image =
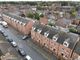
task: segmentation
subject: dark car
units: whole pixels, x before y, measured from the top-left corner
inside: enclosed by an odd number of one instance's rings
[[[27,35],[25,37],[24,35],[22,39],[24,40],[30,37]]]
[[[11,39],[6,39],[10,42],[13,42],[13,40]]]
[[[6,37],[7,42],[9,39],[9,37]]]
[[[3,34],[4,34],[4,32],[1,28],[0,30],[0,33]]]
[[[20,55],[25,56],[26,54],[25,52],[22,48],[18,48],[18,53],[19,51]]]
[[[5,33],[3,33],[3,36],[5,37],[9,36]]]

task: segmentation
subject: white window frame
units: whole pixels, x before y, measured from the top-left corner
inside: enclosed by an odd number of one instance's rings
[[[36,28],[37,27],[32,27],[33,32]]]
[[[44,36],[46,37],[50,34],[48,32],[44,32]]]
[[[19,21],[20,25],[21,24],[23,23]]]
[[[40,33],[41,33],[42,30],[41,29],[37,29],[37,32]]]
[[[23,27],[24,26],[27,24],[23,23]]]
[[[55,41],[59,40],[57,39],[59,38],[55,36],[54,35],[52,39]]]
[[[63,45],[66,47],[70,46],[68,45],[70,44],[66,41],[64,41]],[[65,46],[65,44],[66,44],[66,45]]]
[[[18,19],[17,21],[16,19],[16,23],[19,23]]]

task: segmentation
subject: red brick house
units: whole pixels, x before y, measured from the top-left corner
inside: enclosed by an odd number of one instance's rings
[[[54,53],[60,58],[61,57],[65,59],[66,60],[71,60],[69,59],[76,60],[79,56],[80,58],[80,51],[79,47],[80,49],[79,43],[80,45],[79,36],[77,35],[72,33],[68,33],[60,31],[56,29],[43,25],[36,23],[35,23],[32,28],[31,32],[31,36],[34,42],[38,43],[39,44],[44,47],[45,47],[50,51],[53,53]]]
[[[77,20],[73,20],[72,24],[79,25],[80,25],[80,20],[78,19],[79,20],[75,19]]]
[[[19,16],[17,16],[11,13],[3,13],[2,16],[4,21],[5,21],[10,25],[12,26],[17,30],[24,34],[29,34],[33,25],[34,21],[33,23],[33,20],[26,19]]]

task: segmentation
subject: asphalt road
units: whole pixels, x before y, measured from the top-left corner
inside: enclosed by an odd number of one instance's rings
[[[22,35],[14,29],[12,27],[4,28],[1,24],[0,27],[3,31],[6,31],[4,33],[8,35],[9,38],[13,39],[13,41],[15,41],[17,43],[18,47],[22,48],[26,53],[27,54],[30,56],[32,56],[30,57],[34,60],[57,60],[55,56],[53,55],[51,55],[47,53],[43,50],[38,47],[30,41],[32,39],[22,40],[23,35]],[[9,49],[11,52],[10,48]],[[17,53],[16,51],[15,53]],[[14,47],[14,49],[15,49],[15,48]],[[16,47],[16,49],[17,49],[17,48]]]
[[[4,54],[9,53],[17,58],[17,60],[23,60],[23,57],[20,56],[16,50],[17,49],[14,49],[11,45],[5,38],[1,33],[0,35],[0,50],[1,50],[3,55],[6,55]]]

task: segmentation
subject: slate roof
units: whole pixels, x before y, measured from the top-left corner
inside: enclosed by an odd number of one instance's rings
[[[44,25],[38,24],[40,23],[36,23],[35,22],[34,27],[36,27],[35,31],[37,31],[37,29],[42,29],[42,32],[39,34],[42,34],[43,36],[44,32],[48,31],[49,33],[48,38],[52,39],[53,36],[57,34],[58,34],[58,39],[59,40],[55,41],[61,44],[63,44],[65,40],[66,41],[69,43],[69,44],[68,48],[73,49],[73,47],[79,36],[77,34],[64,32],[62,31],[60,31],[51,27],[49,27]],[[80,41],[77,45],[77,46],[75,50],[75,51],[79,53],[77,54],[80,54]],[[67,39],[68,39],[68,40],[67,41]]]
[[[8,15],[8,16],[20,21],[23,23],[28,23],[30,21],[24,18],[11,13],[4,13],[2,14]]]
[[[71,22],[71,20],[64,18],[59,19],[57,22],[56,20],[56,25],[63,27],[64,27],[68,26]]]

